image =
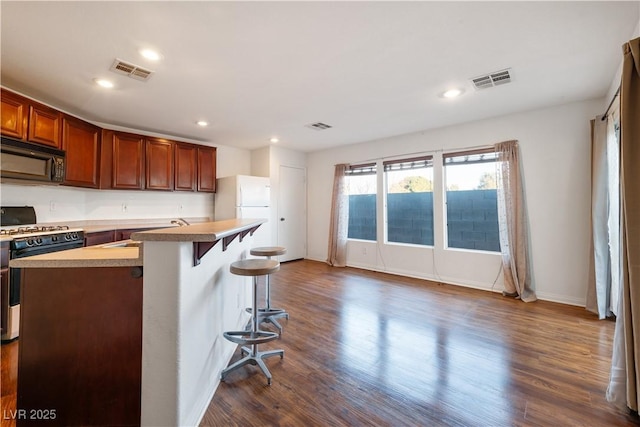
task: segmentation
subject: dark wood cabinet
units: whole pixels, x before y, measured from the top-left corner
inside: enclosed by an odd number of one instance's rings
[[[49,422],[33,417],[18,418],[17,426],[45,425],[74,426],[140,426],[140,411],[142,352],[142,302],[143,280],[140,267],[89,268],[22,268],[20,341],[17,382],[17,407],[29,411],[55,411],[55,419]]]
[[[154,190],[165,190],[169,191],[173,190],[174,182],[174,163],[173,142],[167,140],[154,138],[147,138],[146,143],[146,188]]]
[[[112,174],[111,187],[115,189],[143,189],[145,184],[144,180],[145,154],[145,139],[143,136],[119,132],[114,132],[112,142]]]
[[[85,233],[84,238],[84,246],[91,246],[109,243],[116,241],[116,235],[115,230],[109,230],[107,231],[93,232],[89,233]]]
[[[99,187],[101,129],[75,118],[68,116],[63,116],[63,128],[62,149],[66,151],[66,171],[64,184],[72,186],[95,188]]]
[[[27,99],[1,88],[0,93],[0,102],[1,106],[0,117],[0,132],[2,135],[22,140],[26,140],[27,134],[28,110],[29,108]]]
[[[117,131],[103,129],[7,90],[1,88],[1,100],[0,130],[2,135],[23,141],[46,145],[64,150],[66,154],[66,167],[64,185],[90,188],[111,189],[216,192],[216,148]]]
[[[216,148],[212,147],[202,147],[198,146],[198,169],[197,190],[200,192],[215,192],[216,188]]]
[[[0,325],[1,333],[4,334],[7,329],[8,321],[8,306],[7,302],[9,297],[9,271],[8,267],[9,257],[9,242],[0,242],[0,296],[1,300],[0,307]]]
[[[60,149],[62,145],[62,115],[59,111],[36,102],[9,91],[2,89],[0,93],[1,105],[1,119],[0,130],[2,135],[30,142],[54,147]]]
[[[0,268],[0,296],[1,300],[0,311],[0,333],[4,335],[7,331],[8,325],[9,306],[6,302],[9,298],[9,268]]]
[[[29,109],[29,115],[27,141],[50,146],[57,148],[61,148],[61,130],[62,114],[57,110],[35,103],[31,103]]]
[[[130,239],[132,234],[137,232],[146,231],[154,229],[155,228],[138,228],[136,229],[128,229],[116,230],[116,239],[117,241]]]
[[[174,170],[175,168],[174,189],[177,191],[195,191],[197,187],[197,147],[194,145],[176,143],[174,151]]]

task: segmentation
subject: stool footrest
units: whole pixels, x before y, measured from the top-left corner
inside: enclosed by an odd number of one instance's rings
[[[244,345],[256,345],[266,343],[275,340],[280,336],[277,333],[264,331],[228,331],[223,333],[223,336],[228,340],[237,344]]]
[[[225,381],[226,376],[230,372],[248,364],[257,365],[262,371],[267,378],[268,385],[271,385],[272,376],[271,375],[263,360],[264,359],[273,356],[279,355],[281,359],[284,357],[284,350],[281,349],[277,350],[272,350],[260,352],[258,351],[253,352],[247,348],[241,348],[241,355],[248,354],[222,371],[221,376],[221,381]]]

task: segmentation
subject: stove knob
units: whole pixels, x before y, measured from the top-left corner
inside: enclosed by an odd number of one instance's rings
[[[34,239],[30,238],[26,241],[27,246],[33,246],[35,244]]]
[[[73,234],[72,232],[72,236],[73,240],[77,240],[78,239],[78,235],[75,231]]]
[[[51,238],[52,242],[56,242],[58,241],[58,237],[57,235],[53,235]]]
[[[39,236],[36,240],[36,244],[39,245],[41,245],[43,243],[43,239],[40,237]]]
[[[71,238],[70,234],[66,233],[68,234],[65,234],[64,238],[66,241],[70,241],[71,239]]]

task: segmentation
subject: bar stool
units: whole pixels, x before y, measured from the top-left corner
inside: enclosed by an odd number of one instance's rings
[[[251,328],[247,331],[227,331],[222,334],[228,340],[242,346],[249,345],[252,347],[241,347],[241,353],[244,357],[223,370],[221,374],[221,380],[224,381],[228,373],[243,366],[248,364],[257,365],[267,377],[268,383],[270,386],[272,377],[263,360],[265,358],[277,355],[282,359],[284,355],[284,350],[258,351],[258,345],[273,341],[279,337],[278,333],[263,331],[259,330],[259,326],[257,312],[257,295],[258,277],[264,275],[269,275],[279,270],[280,266],[278,261],[267,259],[247,259],[239,261],[233,262],[230,267],[231,274],[253,277],[253,294],[252,303],[253,311],[251,321]]]
[[[284,309],[271,307],[270,294],[270,276],[266,274],[265,297],[265,307],[258,309],[258,320],[259,324],[266,323],[271,323],[277,328],[280,334],[282,334],[283,329],[279,322],[275,319],[285,317],[288,321],[289,315]],[[286,248],[277,246],[271,247],[258,247],[250,250],[250,254],[254,256],[263,256],[269,259],[274,256],[282,255],[286,253]],[[249,308],[247,311],[252,312]]]

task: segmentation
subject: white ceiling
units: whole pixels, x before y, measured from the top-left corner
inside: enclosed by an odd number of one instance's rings
[[[268,145],[271,136],[278,136],[282,146],[305,152],[543,107],[605,96],[621,59],[621,45],[628,40],[640,18],[638,2],[176,2],[15,2],[1,1],[1,84],[88,120],[194,140],[251,149]],[[468,78],[511,67],[513,83],[479,92],[473,89]],[[149,81],[141,82],[108,71],[116,57],[156,71]],[[155,64],[139,56],[138,50],[147,47],[157,48],[165,58]],[[451,86],[463,86],[467,92],[455,101],[437,96]],[[117,87],[109,91],[96,86],[92,79],[105,76],[115,81]],[[334,126],[329,130],[317,131],[304,126],[318,121]],[[194,123],[203,118],[212,124],[202,129]]]

